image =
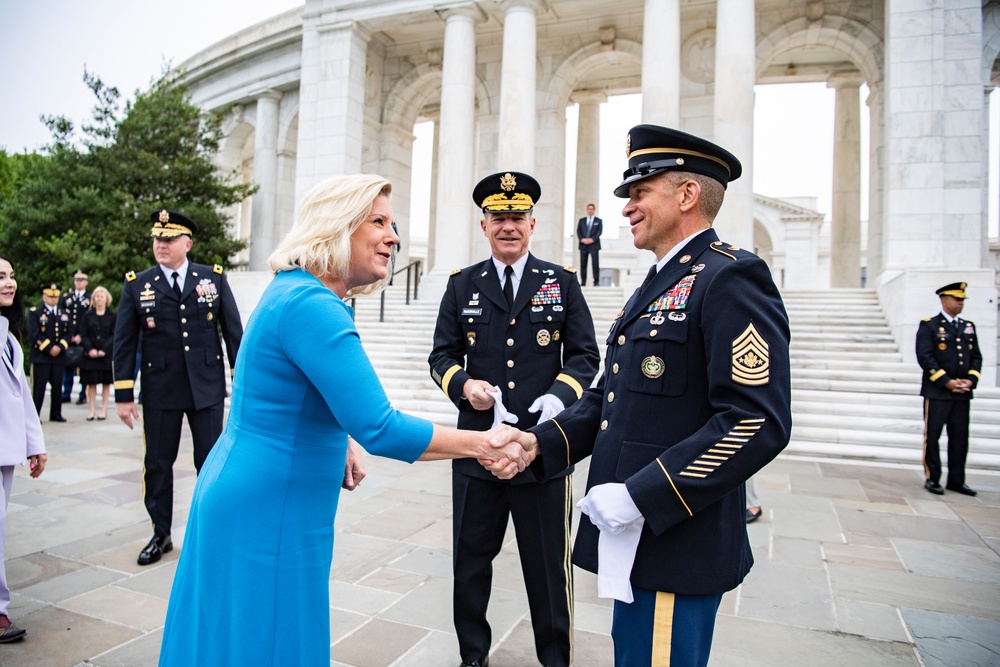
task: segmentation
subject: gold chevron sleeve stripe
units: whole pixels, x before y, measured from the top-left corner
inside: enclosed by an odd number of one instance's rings
[[[752,419],[744,419],[740,421],[740,424],[763,424],[766,420],[766,418],[754,418]]]
[[[945,371],[943,369],[939,369],[939,370],[932,372],[928,379],[933,382],[945,375]]]
[[[682,471],[679,475],[681,476],[690,477],[701,479],[704,479],[708,476],[704,474],[691,473],[693,472]]]
[[[576,379],[564,373],[557,374],[556,380],[565,383],[573,390],[578,400],[581,397],[584,389]]]
[[[449,384],[453,376],[463,367],[457,364],[447,370],[441,381],[441,387],[446,396],[450,397],[448,390]]]
[[[976,370],[970,369],[968,372],[969,375],[973,375],[977,378],[981,378],[981,376],[980,372]]]
[[[693,516],[693,513],[688,505],[685,501],[668,473],[660,460],[657,458],[656,460],[678,498],[681,502],[685,509],[689,514],[689,516]]]

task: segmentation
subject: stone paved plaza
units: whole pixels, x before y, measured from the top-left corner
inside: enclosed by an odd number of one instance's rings
[[[805,460],[782,456],[757,476],[765,516],[749,528],[757,563],[743,586],[725,596],[718,621],[711,665],[911,666],[1000,665],[1000,475],[971,473],[968,480],[980,496],[933,496],[922,490],[922,472],[915,467]],[[140,568],[134,560],[151,533],[141,501],[141,433],[129,431],[113,417],[104,422],[86,422],[84,406],[66,405],[67,424],[44,423],[50,459],[42,478],[31,481],[23,468],[16,472],[6,539],[7,570],[13,592],[10,616],[29,631],[25,641],[0,646],[1,667],[155,666],[167,602],[180,548],[153,566]],[[417,667],[458,664],[457,644],[451,627],[449,463],[405,464],[369,457],[368,477],[356,492],[342,494],[331,580],[331,665]],[[526,602],[513,538],[496,563],[490,614],[494,630],[493,667],[535,665]],[[595,597],[595,577],[576,570],[575,665],[611,665],[610,603]],[[187,438],[177,468],[174,544],[181,548],[186,511],[195,479]],[[574,475],[578,499],[585,481],[585,469]],[[253,624],[254,610],[233,609]],[[266,479],[261,482],[261,502],[266,502]]]

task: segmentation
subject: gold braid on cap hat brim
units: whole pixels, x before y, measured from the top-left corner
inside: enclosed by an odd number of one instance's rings
[[[731,170],[728,164],[723,160],[714,156],[695,151],[673,148],[647,148],[645,149],[639,149],[632,152],[628,155],[628,159],[642,155],[667,153],[670,154],[689,155],[714,161],[725,168],[727,175],[731,176]]]
[[[498,193],[488,196],[483,200],[481,208],[488,211],[524,211],[531,210],[534,204],[533,200],[529,195],[522,193],[514,193],[509,199],[505,193]]]
[[[174,237],[182,235],[186,235],[193,236],[193,232],[186,226],[175,223],[170,223],[162,224],[158,222],[153,225],[151,232],[151,237]]]
[[[44,288],[41,293],[45,296],[54,297],[59,297],[62,292],[58,289]]]
[[[966,294],[964,290],[948,290],[946,291],[938,292],[939,296],[950,296],[956,298],[963,299],[967,298]]]

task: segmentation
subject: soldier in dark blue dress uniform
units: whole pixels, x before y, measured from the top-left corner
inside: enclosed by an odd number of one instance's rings
[[[49,420],[53,422],[65,422],[62,412],[61,396],[66,352],[72,332],[70,316],[58,306],[61,293],[57,285],[53,284],[42,290],[44,306],[40,307],[30,307],[27,321],[27,329],[30,346],[29,359],[32,369],[33,397],[36,410],[39,414],[44,400],[46,385],[51,386]]]
[[[964,305],[967,284],[959,281],[942,287],[935,292],[940,298],[942,310],[937,316],[923,320],[918,327],[916,339],[916,355],[922,370],[921,394],[924,398],[924,445],[925,489],[938,496],[945,493],[940,484],[942,468],[939,447],[939,437],[946,426],[948,437],[948,475],[945,489],[974,497],[978,493],[965,483],[965,463],[968,451],[970,404],[974,390],[980,378],[982,359],[974,323],[959,317]]]
[[[752,253],[720,240],[711,226],[723,200],[726,185],[741,175],[741,165],[733,155],[711,142],[673,129],[643,124],[630,130],[627,150],[629,166],[615,195],[630,198],[623,212],[629,219],[636,247],[653,251],[658,262],[618,315],[608,334],[604,373],[597,385],[563,413],[530,429],[521,442],[538,453],[531,469],[543,479],[592,454],[587,495],[580,503],[583,513],[572,562],[598,575],[598,595],[615,598],[612,633],[617,667],[707,665],[716,614],[723,593],[738,586],[754,563],[746,532],[744,482],[787,446],[791,426],[788,318],[767,264]]]
[[[153,524],[153,537],[139,555],[139,565],[151,564],[172,549],[171,533],[173,490],[173,466],[178,452],[183,418],[186,414],[193,439],[195,469],[199,469],[222,431],[226,382],[221,337],[225,342],[230,369],[234,369],[243,329],[237,306],[222,267],[197,264],[186,259],[198,227],[193,220],[175,211],[161,210],[151,213],[153,252],[158,264],[138,274],[130,271],[126,274],[118,313],[113,347],[116,409],[119,417],[130,429],[139,415],[134,399],[136,352],[141,340],[141,376],[143,405],[144,461],[144,502]]]
[[[487,392],[497,388],[504,410],[516,416],[520,428],[548,419],[578,399],[594,379],[600,362],[592,318],[573,270],[536,258],[527,250],[535,222],[531,212],[541,193],[536,179],[518,172],[503,172],[486,177],[474,188],[473,199],[483,211],[482,228],[491,245],[491,258],[451,274],[440,308],[429,362],[432,378],[459,409],[458,428],[490,430],[500,406]],[[492,579],[492,561],[501,549],[509,515],[513,518],[529,604],[537,656],[542,665],[568,667],[571,661],[572,619],[572,574],[569,559],[569,527],[572,505],[570,469],[541,484],[526,470],[507,482],[498,481],[474,459],[453,461],[454,618],[463,666],[486,666],[492,638],[486,615]]]
[[[89,279],[88,275],[81,270],[77,270],[74,274],[74,289],[66,292],[61,298],[61,309],[70,317],[71,327],[70,344],[76,346],[81,345],[82,340],[81,336],[82,320],[90,305],[91,294],[86,291]],[[67,364],[64,373],[62,395],[62,402],[70,402],[72,398],[72,391],[75,378],[77,374],[77,367]],[[81,386],[77,404],[82,406],[86,401],[86,388],[81,381]]]

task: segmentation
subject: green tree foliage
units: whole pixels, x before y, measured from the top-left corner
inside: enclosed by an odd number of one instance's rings
[[[42,284],[72,285],[71,273],[80,268],[90,274],[90,286],[106,285],[117,299],[125,271],[142,270],[154,263],[151,247],[149,214],[162,207],[181,211],[198,222],[199,230],[189,257],[196,262],[224,264],[245,245],[229,234],[224,210],[253,193],[252,185],[237,183],[234,175],[220,175],[213,162],[222,138],[220,115],[206,115],[191,102],[184,86],[165,78],[120,108],[120,93],[85,71],[84,80],[96,97],[92,121],[82,126],[78,140],[73,123],[64,117],[43,118],[52,133],[52,143],[39,154],[8,155],[0,151],[0,251],[13,259],[28,302],[36,301]]]

